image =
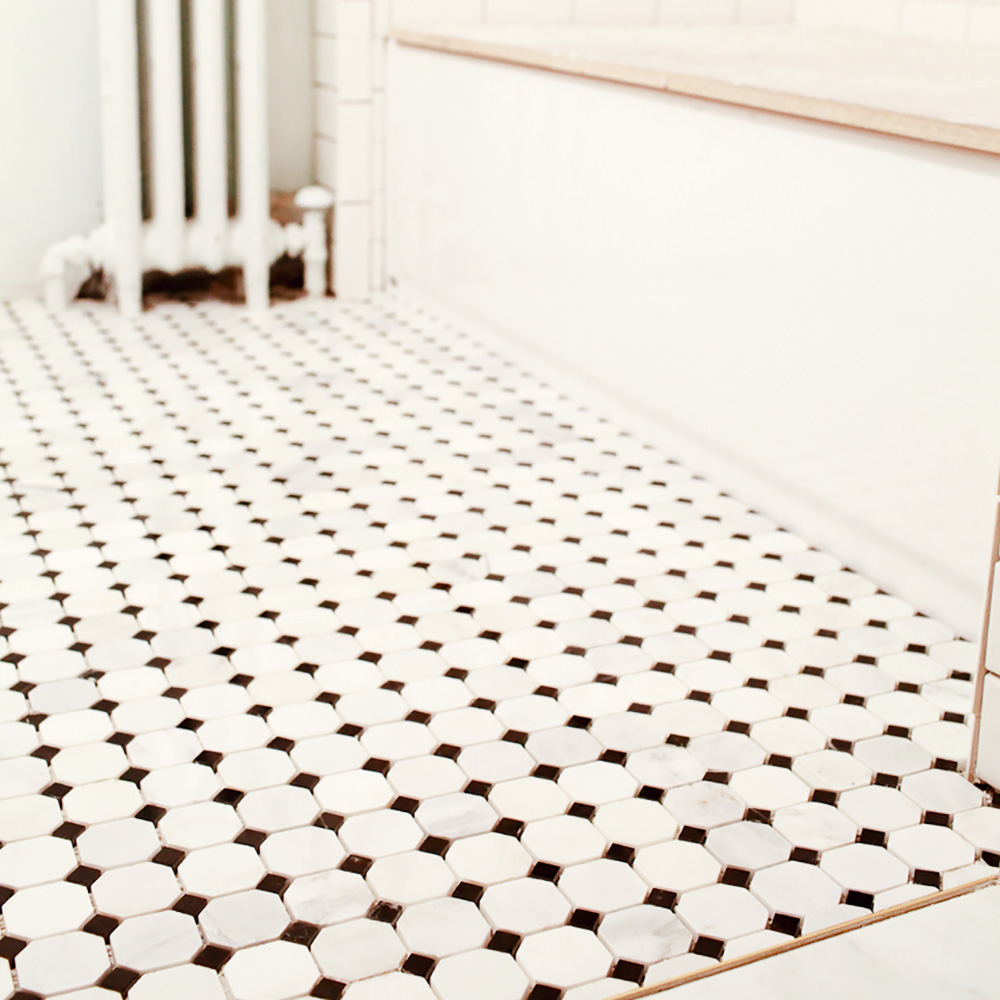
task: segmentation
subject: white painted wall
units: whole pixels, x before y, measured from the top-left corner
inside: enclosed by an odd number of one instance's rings
[[[0,239],[0,295],[35,291],[41,257],[48,245],[73,234],[90,230],[100,219],[99,109],[97,101],[96,0],[0,0]]]
[[[0,287],[0,297],[39,294],[38,270],[44,249],[58,240],[91,230],[101,219],[100,137],[95,0],[0,0]],[[270,140],[273,187],[291,191],[312,181],[312,125],[311,0],[268,0]]]
[[[268,0],[267,9],[268,43],[268,90],[269,144],[271,163],[271,187],[279,191],[294,191],[313,182],[312,147],[312,124],[314,119],[312,52],[312,0]]]
[[[1000,159],[611,84],[400,47],[390,50],[389,274],[449,297],[665,427],[681,427],[677,447],[692,464],[924,610],[944,616],[968,635],[977,634],[988,558],[1000,428],[1000,296]]]

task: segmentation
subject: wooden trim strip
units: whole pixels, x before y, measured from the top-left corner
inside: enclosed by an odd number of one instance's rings
[[[994,532],[990,558],[983,622],[980,638],[979,655],[972,710],[973,720],[973,733],[966,776],[970,782],[975,781],[977,760],[982,721],[982,707],[986,674],[986,657],[993,598],[997,582],[997,562],[1000,557],[1000,482],[998,482],[998,494],[994,501],[996,507]],[[994,641],[1000,641],[1000,637],[995,637]]]
[[[568,55],[515,45],[407,30],[397,30],[389,36],[400,45],[638,87],[665,93],[680,95],[935,144],[1000,155],[1000,129],[952,122],[828,99],[737,84],[717,79]]]

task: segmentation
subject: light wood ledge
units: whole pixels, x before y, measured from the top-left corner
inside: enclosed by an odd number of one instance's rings
[[[683,28],[458,28],[433,31],[398,30],[390,37],[400,45],[621,84],[984,153],[1000,155],[1000,50],[912,39],[883,38],[842,31],[809,30],[788,26],[698,26]]]

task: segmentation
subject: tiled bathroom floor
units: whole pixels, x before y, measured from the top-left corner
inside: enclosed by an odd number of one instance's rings
[[[388,296],[363,305],[286,303],[262,323],[226,304],[162,305],[130,327],[105,306],[77,306],[57,319],[32,302],[7,306],[0,317],[0,467],[0,842],[0,997],[283,1000],[309,996],[358,1000],[598,1000],[994,872],[1000,856],[1000,810],[963,778],[974,648],[837,562],[407,300]]]

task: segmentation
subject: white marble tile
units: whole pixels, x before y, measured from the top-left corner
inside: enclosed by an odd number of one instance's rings
[[[446,956],[481,946],[488,936],[489,926],[474,904],[465,900],[446,897],[407,907],[396,926],[399,935],[409,951],[423,954]]]
[[[283,898],[285,905],[296,919],[318,925],[332,924],[364,915],[374,900],[372,893],[361,876],[347,871],[335,870],[296,878],[287,889]]]
[[[94,913],[94,907],[83,886],[70,883],[52,883],[18,890],[3,904],[2,913],[5,931],[10,935],[28,940],[78,930]]]
[[[274,941],[241,950],[227,964],[223,974],[236,1000],[284,1000],[308,994],[319,977],[319,971],[308,949],[300,945],[285,941]]]
[[[202,946],[202,940],[192,916],[177,912],[167,911],[126,918],[110,935],[110,943],[113,955],[119,964],[140,972],[144,972],[189,962]]]
[[[15,958],[14,966],[22,989],[46,996],[92,985],[108,970],[110,963],[105,945],[98,937],[80,932],[72,932],[31,941]]]
[[[181,894],[182,890],[172,870],[167,866],[146,862],[116,867],[102,874],[91,887],[94,902],[101,913],[121,918],[131,917],[168,909]]]
[[[599,1000],[991,873],[1000,855],[995,809],[962,778],[975,648],[501,356],[395,295],[368,302],[277,305],[262,325],[230,306],[163,302],[131,326],[113,325],[104,306],[76,306],[53,328],[37,307],[0,341],[0,359],[29,342],[48,367],[1,369],[0,417],[20,430],[3,444],[11,495],[0,497],[0,897],[8,936],[30,943],[14,955],[18,989],[75,1000],[110,1000],[133,971],[103,979],[110,962],[135,971],[135,999],[294,1000],[313,994],[351,1000]],[[373,208],[358,205],[339,226],[361,236]],[[7,392],[8,384],[59,382],[59,393]],[[336,0],[362,21],[378,13],[367,0]],[[82,356],[104,380],[100,395],[80,379]],[[349,262],[345,280],[366,281],[368,261]],[[339,68],[356,87],[364,58]]]

